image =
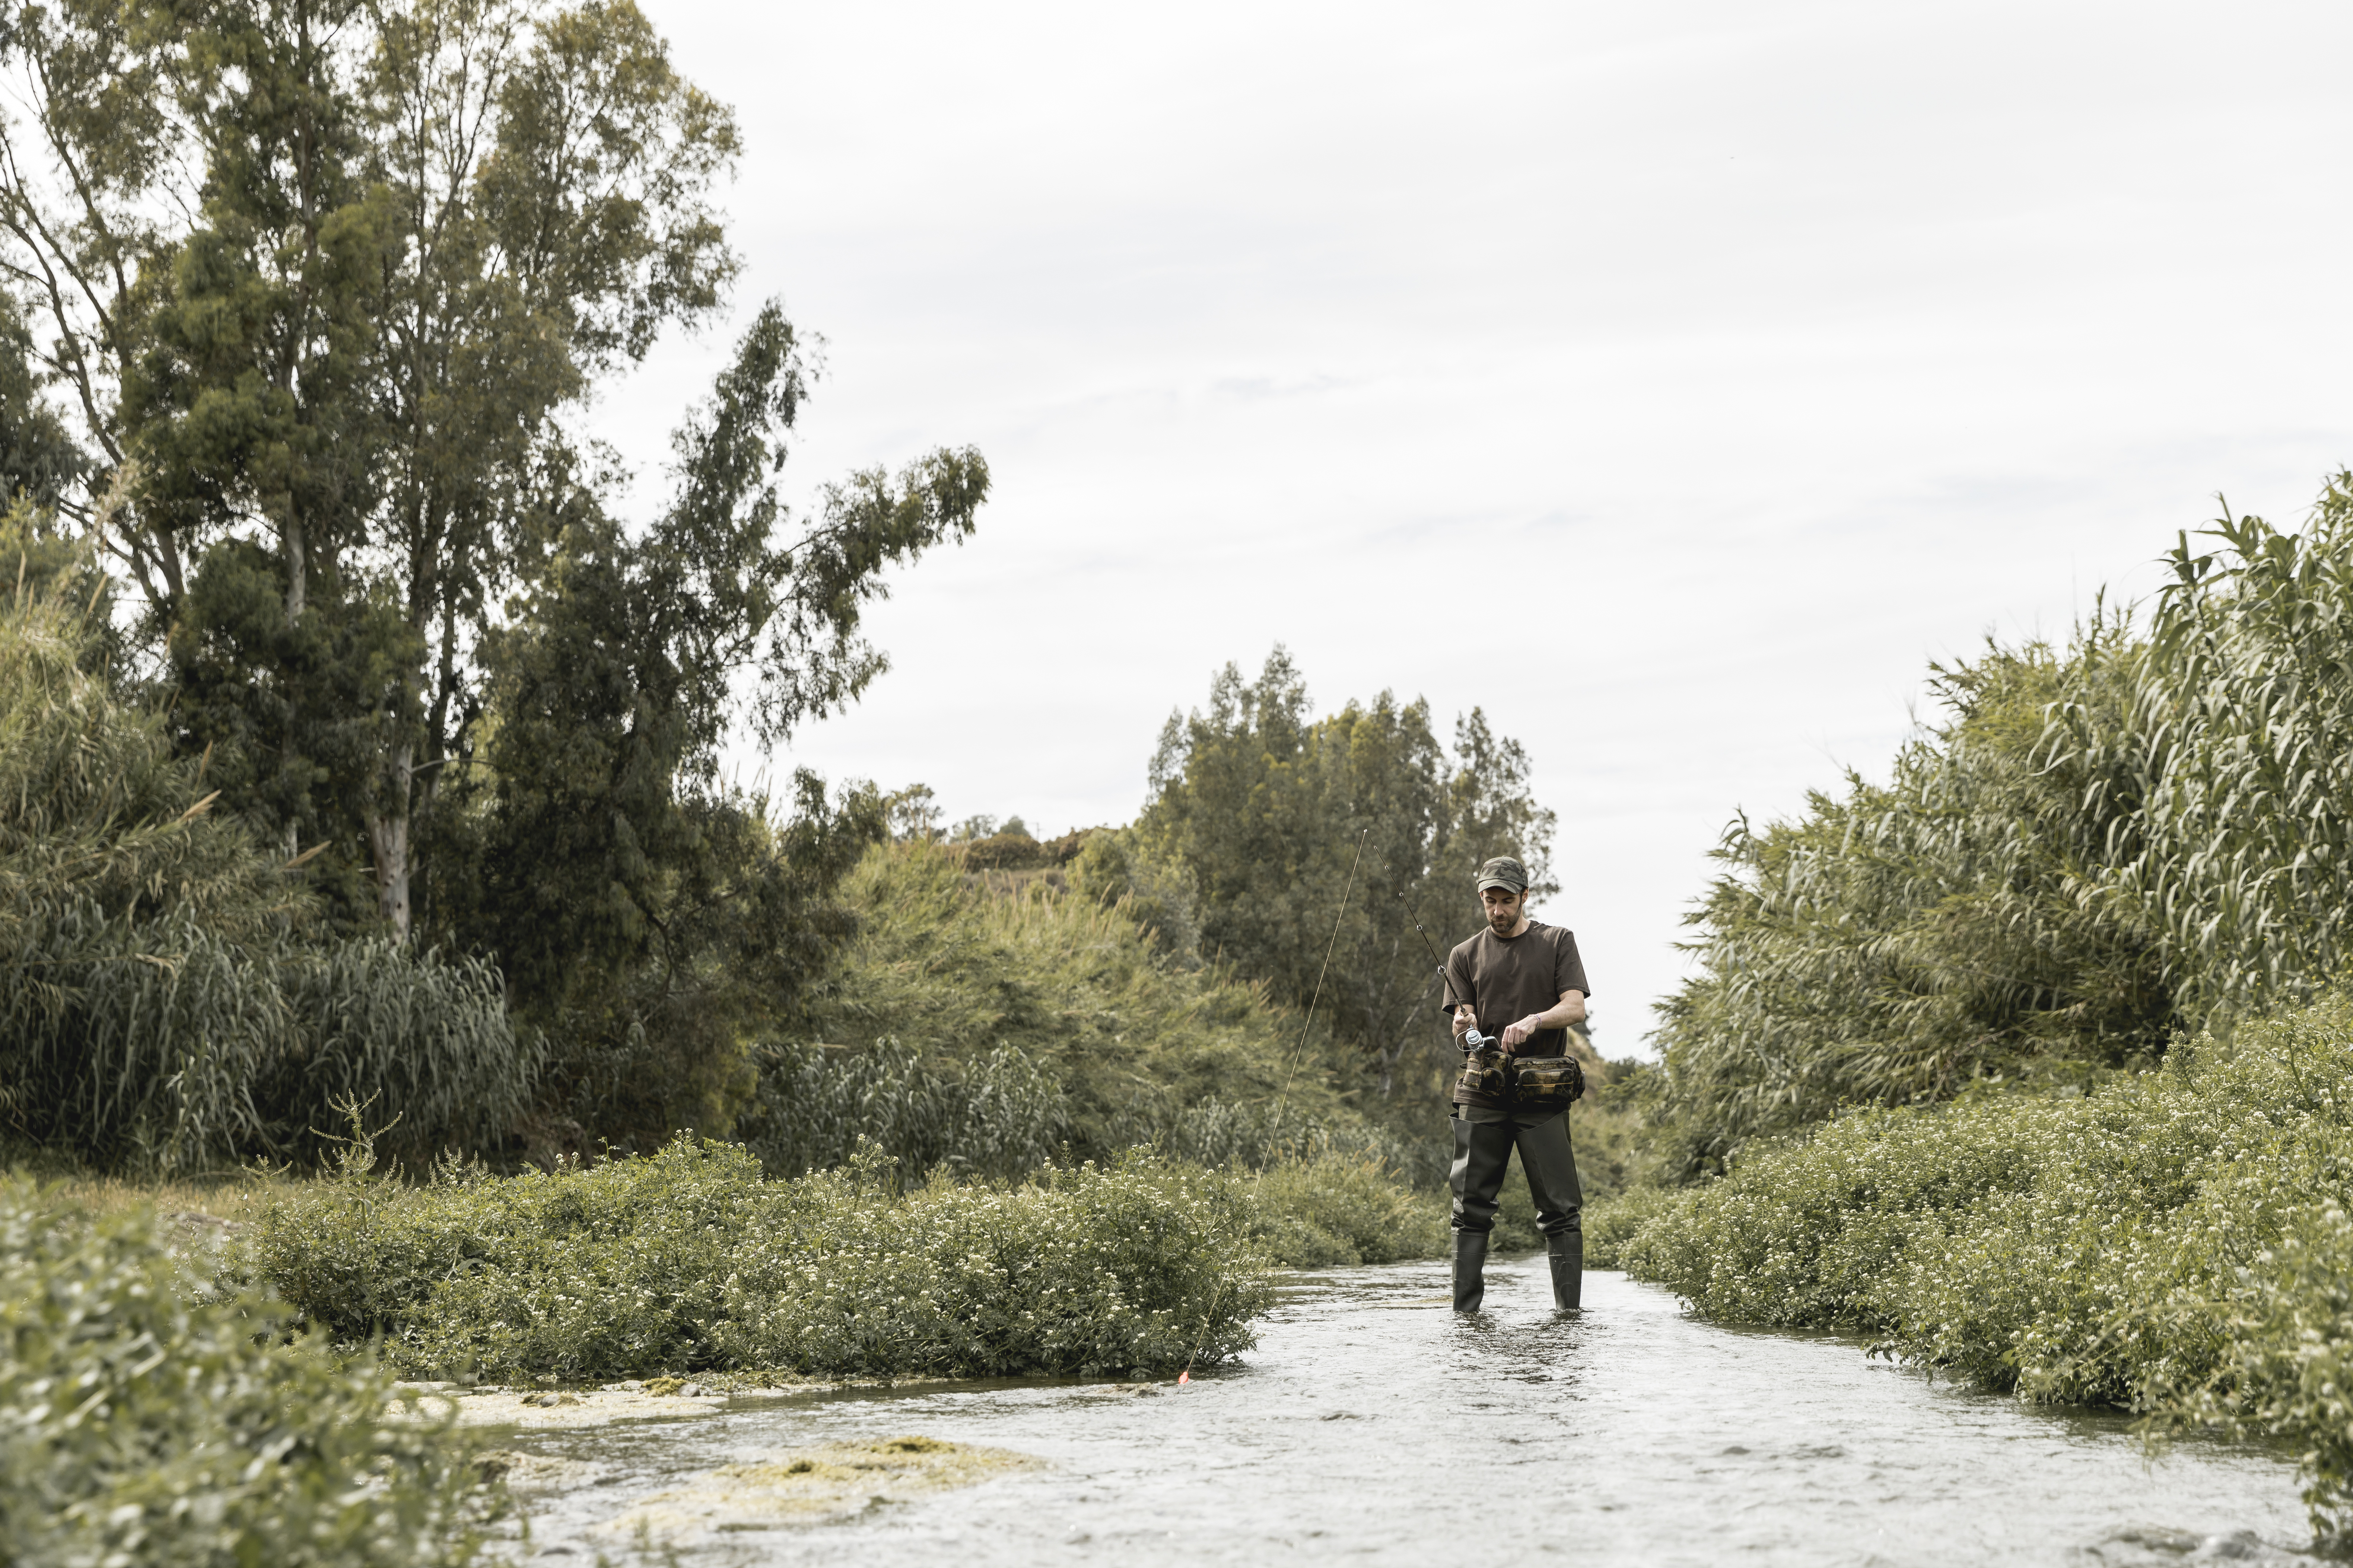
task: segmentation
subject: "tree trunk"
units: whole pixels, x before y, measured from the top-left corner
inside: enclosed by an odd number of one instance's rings
[[[289,519],[283,531],[287,584],[285,601],[286,622],[290,630],[298,625],[306,606],[307,554],[303,531],[299,519]]]
[[[409,830],[413,767],[413,749],[406,741],[393,749],[387,761],[389,808],[369,812],[368,829],[373,854],[380,911],[401,942],[408,940],[411,925]]]

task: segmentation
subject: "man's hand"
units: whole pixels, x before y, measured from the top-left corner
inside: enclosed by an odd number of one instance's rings
[[[1528,1016],[1507,1026],[1502,1032],[1501,1038],[1506,1052],[1512,1052],[1539,1031],[1578,1026],[1585,1021],[1587,1015],[1582,992],[1568,990],[1562,993],[1558,1003],[1552,1008]]]
[[[1451,1023],[1452,1033],[1458,1044],[1463,1036],[1476,1026],[1476,1009],[1469,1004],[1461,1004],[1454,1009]]]

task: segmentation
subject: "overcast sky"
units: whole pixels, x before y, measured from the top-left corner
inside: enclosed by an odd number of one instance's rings
[[[1215,669],[1289,645],[1322,710],[1389,688],[1451,716],[1476,705],[1530,750],[1566,889],[1543,913],[1579,933],[1604,1050],[1633,1052],[1683,966],[1672,947],[1726,819],[1787,814],[1852,765],[1876,776],[1920,710],[1925,668],[1997,636],[2063,635],[2096,590],[2147,594],[2156,555],[2217,507],[2298,520],[2348,440],[2353,6],[2326,4],[1682,3],[1505,5],[746,4],[647,0],[685,73],[738,110],[747,154],[728,201],[746,268],[731,328],[665,348],[597,411],[598,426],[658,479],[663,435],[766,296],[830,344],[792,466],[797,499],[848,469],[972,442],[996,482],[976,538],[902,573],[871,627],[896,666],[852,714],[807,730],[776,765],[934,787],[950,816],[1018,814],[1041,832],[1131,818],[1162,721],[1202,700]]]

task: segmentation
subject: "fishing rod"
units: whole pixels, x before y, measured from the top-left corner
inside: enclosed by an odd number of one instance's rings
[[[1444,963],[1420,921],[1417,905],[1409,899],[1408,890],[1400,889],[1397,895],[1401,903],[1405,904],[1409,918],[1432,957],[1440,984],[1442,997],[1449,979]],[[1501,1043],[1493,1037],[1482,1035],[1474,1021],[1461,1043],[1461,1048],[1467,1053],[1497,1046]]]

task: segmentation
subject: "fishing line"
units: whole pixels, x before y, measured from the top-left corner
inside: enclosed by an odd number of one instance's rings
[[[1327,948],[1311,999],[1311,1005],[1293,1053],[1290,1066],[1270,1126],[1270,1142],[1279,1129],[1281,1117],[1310,1032],[1326,973],[1347,908],[1353,897],[1353,886],[1370,825],[1362,829]],[[1221,1273],[1204,1317],[1202,1330],[1177,1383],[1180,1387],[1190,1383],[1190,1375],[1222,1291],[1225,1278]],[[1264,1163],[1253,1176],[1253,1188],[1263,1180]]]

